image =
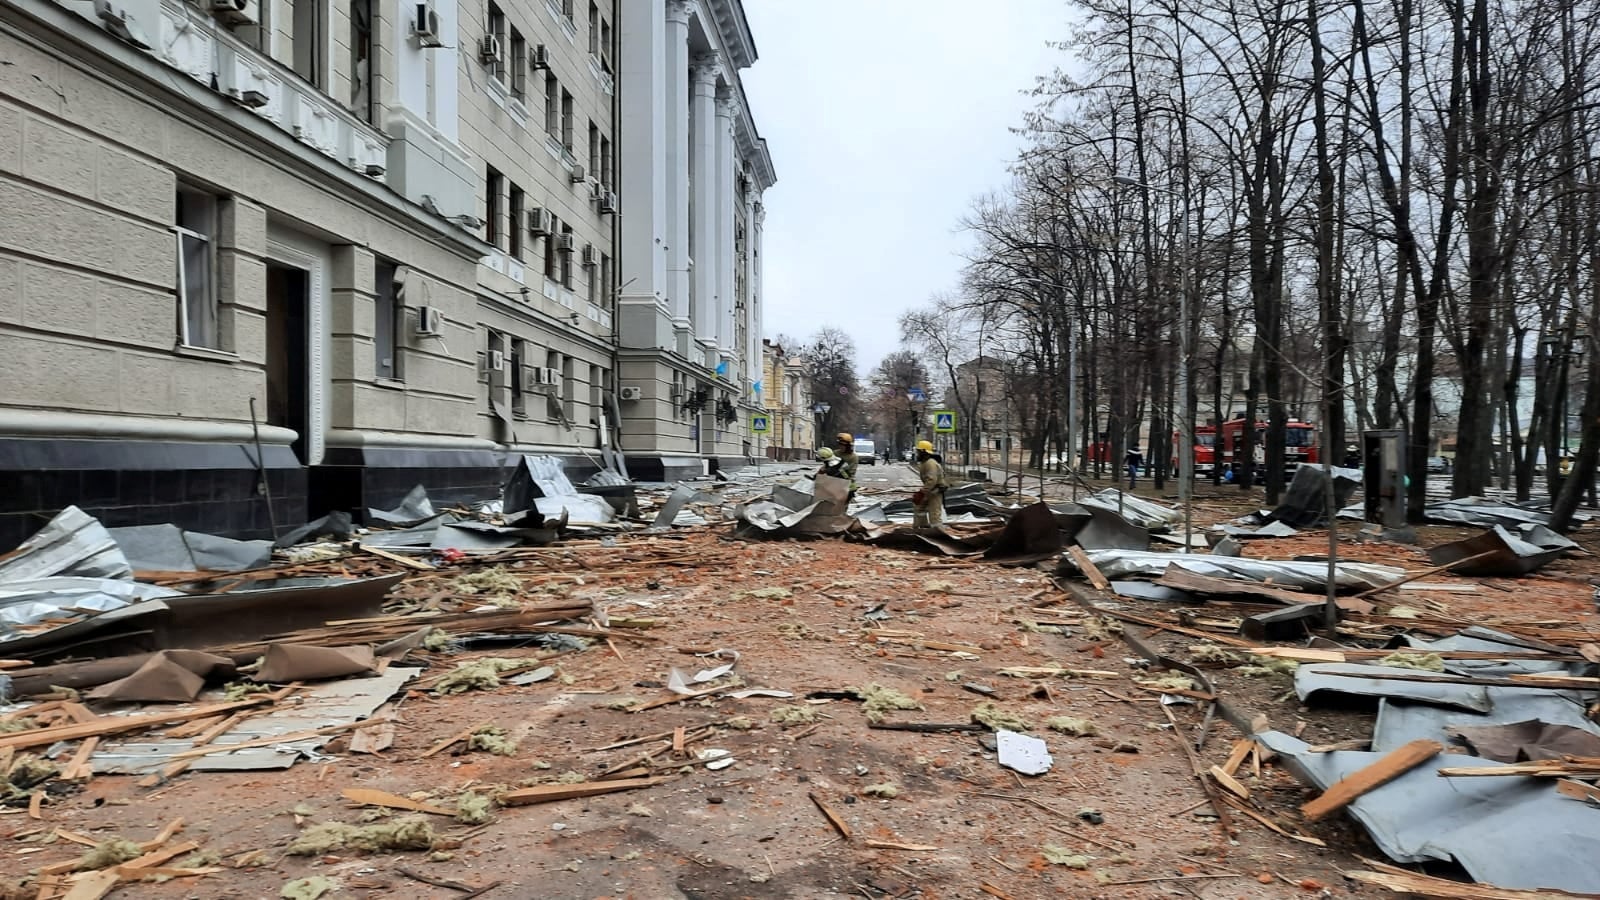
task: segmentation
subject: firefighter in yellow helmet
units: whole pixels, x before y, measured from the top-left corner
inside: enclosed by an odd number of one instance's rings
[[[859,464],[859,459],[854,450],[854,439],[851,433],[841,432],[836,435],[836,442],[833,451],[835,456],[839,461],[839,466],[835,471],[830,473],[850,481],[850,496],[853,498],[857,489],[856,477]]]
[[[922,486],[912,497],[914,512],[914,528],[930,528],[942,525],[944,515],[943,498],[948,485],[941,457],[935,453],[932,444],[925,439],[916,444],[916,467]]]
[[[842,463],[832,449],[825,447],[817,450],[816,459],[822,464],[812,477],[827,475],[840,478],[840,467]]]

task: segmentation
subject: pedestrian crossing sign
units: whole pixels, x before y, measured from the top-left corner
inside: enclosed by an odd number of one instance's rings
[[[752,433],[759,434],[764,434],[769,432],[770,428],[770,421],[768,415],[753,415],[750,420],[750,425]]]
[[[941,434],[953,433],[957,431],[956,424],[956,413],[953,411],[936,411],[934,414],[934,432]]]

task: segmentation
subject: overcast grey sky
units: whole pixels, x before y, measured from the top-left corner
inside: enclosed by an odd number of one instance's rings
[[[863,374],[898,346],[897,319],[902,312],[955,285],[968,239],[958,224],[974,197],[1007,184],[1006,168],[1021,140],[1007,129],[1020,124],[1035,77],[1067,62],[1045,42],[1068,37],[1067,4],[1058,0],[743,0],[761,58],[741,74],[759,131],[768,141],[779,181],[767,194],[763,249],[766,337],[784,333],[804,340],[824,324],[841,327],[855,338]]]

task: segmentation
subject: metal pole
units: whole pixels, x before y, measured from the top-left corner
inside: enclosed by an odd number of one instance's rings
[[[1183,219],[1180,230],[1180,353],[1179,378],[1181,446],[1179,464],[1179,496],[1183,511],[1184,535],[1183,552],[1189,554],[1192,523],[1192,500],[1194,469],[1194,429],[1189,401],[1191,359],[1190,336],[1190,222],[1191,206],[1188,192],[1184,192],[1182,207]]]

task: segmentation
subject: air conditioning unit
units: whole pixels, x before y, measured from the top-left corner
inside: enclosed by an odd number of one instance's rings
[[[529,232],[535,236],[542,236],[550,234],[553,229],[553,215],[547,208],[539,207],[533,207],[527,211],[527,225]]]
[[[442,333],[443,320],[441,311],[437,307],[427,306],[420,306],[417,310],[417,335],[422,336],[436,336]]]
[[[416,3],[413,13],[412,28],[413,33],[419,40],[421,46],[427,48],[439,48],[444,46],[441,37],[441,25],[439,15],[431,3]]]
[[[560,387],[562,377],[560,371],[555,368],[547,367],[542,369],[545,384],[554,392]]]
[[[259,8],[254,0],[210,0],[209,7],[213,15],[229,26],[244,26],[257,24],[259,20]]]
[[[642,400],[642,387],[635,385],[625,385],[620,387],[619,392],[619,399],[625,402],[636,402]]]
[[[575,184],[584,182],[587,177],[586,169],[581,165],[573,165],[570,175],[571,181]]]
[[[548,385],[545,380],[545,369],[538,367],[523,367],[520,377],[522,391],[530,393],[542,393],[548,390]]]
[[[484,357],[484,371],[491,374],[503,372],[506,365],[506,360],[505,353],[500,350],[487,350]]]
[[[530,68],[536,71],[550,69],[549,54],[547,46],[543,44],[536,44],[529,53],[528,61]]]
[[[569,253],[574,252],[575,248],[575,239],[573,235],[569,233],[554,235],[555,245],[556,252]]]
[[[597,201],[597,212],[603,215],[616,213],[618,201],[616,193],[608,188],[601,191]]]
[[[598,253],[593,244],[585,244],[582,251],[581,257],[582,265],[587,268],[592,268],[598,265]]]
[[[479,48],[480,61],[485,65],[497,65],[503,61],[503,51],[498,37],[491,35],[481,38]]]

